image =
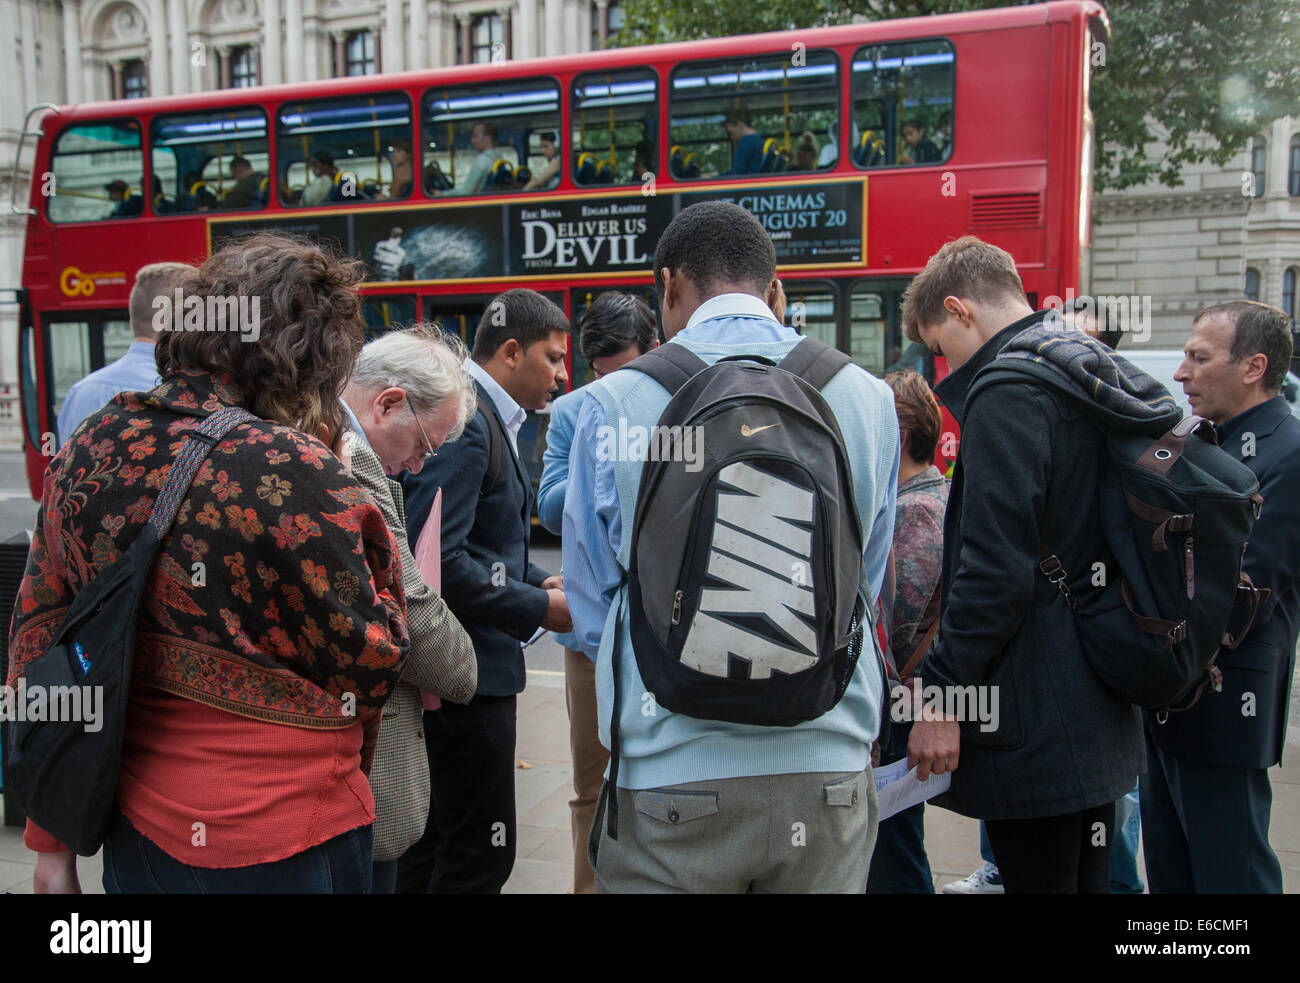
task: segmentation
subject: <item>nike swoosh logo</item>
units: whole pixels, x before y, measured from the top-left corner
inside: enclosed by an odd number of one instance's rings
[[[740,432],[743,437],[751,437],[763,431],[781,425],[778,423],[755,428],[751,428],[748,424],[742,424],[740,428]]]

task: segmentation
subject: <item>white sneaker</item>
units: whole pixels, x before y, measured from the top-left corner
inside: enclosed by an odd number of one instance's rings
[[[999,870],[994,863],[985,863],[984,865],[963,879],[943,885],[941,893],[950,894],[1005,894]]]

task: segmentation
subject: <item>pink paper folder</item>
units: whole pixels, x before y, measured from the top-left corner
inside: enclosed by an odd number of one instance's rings
[[[441,564],[440,541],[441,509],[441,488],[435,495],[433,504],[416,545],[414,556],[422,580],[436,591],[441,593]],[[423,709],[434,710],[441,708],[440,698],[430,693],[421,691]]]

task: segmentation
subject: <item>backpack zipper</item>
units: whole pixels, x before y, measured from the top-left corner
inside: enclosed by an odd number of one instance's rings
[[[683,591],[677,590],[674,594],[674,598],[672,611],[671,624],[675,626],[680,624],[683,595]]]
[[[1186,591],[1188,599],[1192,600],[1194,596],[1194,562],[1193,558],[1194,538],[1190,535],[1185,539],[1184,552],[1184,560],[1186,584]]]

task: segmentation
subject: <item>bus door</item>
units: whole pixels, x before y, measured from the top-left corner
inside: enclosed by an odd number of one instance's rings
[[[50,430],[55,431],[59,412],[70,388],[87,375],[124,355],[134,339],[127,310],[98,312],[50,313],[41,316],[41,321],[47,357],[45,361],[46,376],[44,390],[48,395],[48,403],[45,409]]]

